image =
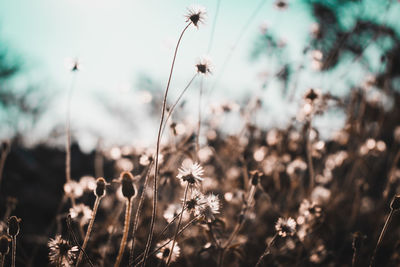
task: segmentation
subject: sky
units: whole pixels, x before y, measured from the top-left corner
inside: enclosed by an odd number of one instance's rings
[[[215,17],[218,1],[150,0],[143,1],[131,0],[0,0],[0,38],[23,59],[23,71],[15,82],[21,86],[34,82],[40,84],[42,89],[52,96],[48,113],[39,121],[35,131],[35,138],[44,138],[54,126],[65,122],[68,92],[73,82],[73,92],[71,106],[71,120],[73,132],[90,148],[95,142],[91,136],[102,132],[103,137],[111,142],[129,143],[134,139],[155,140],[157,121],[146,119],[147,108],[143,106],[143,88],[138,88],[138,77],[145,74],[162,87],[166,86],[174,48],[180,33],[186,24],[185,15],[189,6],[198,3],[207,8],[208,21],[197,29],[191,26],[185,34],[178,52],[171,88],[170,98],[176,97],[196,72],[194,66],[200,56],[207,54],[212,58],[214,67],[213,75],[205,78],[204,86],[206,90],[216,85],[211,95],[206,99],[206,103],[222,101],[257,94],[262,83],[258,78],[264,62],[250,62],[250,52],[261,26],[265,25],[290,45],[288,49],[293,61],[298,60],[303,44],[307,40],[313,20],[309,11],[301,1],[290,1],[290,9],[283,11],[276,10],[272,1],[240,0],[220,0],[218,17]],[[107,100],[110,106],[126,110],[132,123],[129,127],[108,113],[98,99]],[[279,121],[284,109],[278,99],[280,93],[275,90],[270,90],[264,100],[278,111],[273,118]],[[78,58],[83,69],[74,75],[64,67],[67,58]],[[196,100],[198,88],[193,88],[186,97]],[[127,135],[123,133],[133,129],[134,133]],[[230,63],[223,67],[228,58]]]

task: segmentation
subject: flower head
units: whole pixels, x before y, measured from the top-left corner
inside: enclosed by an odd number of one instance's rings
[[[157,252],[156,257],[164,261],[166,261],[167,260],[171,250],[172,242],[169,242],[171,243],[163,247]],[[173,262],[177,260],[179,258],[180,254],[180,246],[179,248],[178,244],[175,244],[173,249],[170,261]],[[164,244],[169,241],[163,240],[165,241],[159,242],[156,246],[156,247],[160,247],[164,245]]]
[[[205,75],[213,73],[212,72],[212,67],[213,69],[211,58],[207,56],[204,56],[200,57],[196,65],[195,65],[197,73]]]
[[[73,265],[73,262],[76,257],[76,253],[78,252],[78,247],[76,246],[71,246],[68,241],[62,239],[61,235],[57,235],[54,239],[50,239],[48,243],[49,250],[49,258],[51,263],[58,266],[68,267]]]
[[[195,189],[193,189],[190,197],[186,202],[186,207],[189,212],[193,212],[195,214],[200,214],[201,210],[201,206],[204,205],[205,201],[205,196],[199,191]]]
[[[195,185],[203,180],[202,176],[204,172],[203,167],[199,164],[197,163],[187,162],[183,161],[181,168],[179,168],[179,172],[177,176],[177,178],[181,180],[182,182],[186,182],[190,184],[191,185]]]
[[[280,218],[278,220],[275,226],[275,228],[279,236],[285,237],[288,236],[292,236],[295,234],[296,230],[296,222],[293,218],[289,217],[288,219]]]
[[[92,211],[89,207],[83,204],[78,204],[71,208],[70,208],[69,212],[71,216],[71,218],[78,222],[82,225],[86,225],[90,220],[91,219]]]
[[[191,21],[191,23],[198,28],[198,23],[204,23],[207,17],[206,16],[206,12],[207,14],[205,7],[197,5],[194,5],[190,7],[189,6],[187,15],[185,17],[187,18],[187,22]]]
[[[199,214],[194,214],[197,215],[202,215],[209,222],[215,220],[215,214],[219,214],[220,204],[220,203],[219,199],[217,195],[209,194],[204,198],[204,202],[200,205]]]

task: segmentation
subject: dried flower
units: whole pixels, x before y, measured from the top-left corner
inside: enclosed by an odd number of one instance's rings
[[[296,230],[296,222],[293,218],[289,217],[288,219],[280,218],[278,220],[275,226],[275,228],[279,236],[284,237],[288,236],[292,236],[295,234]]]
[[[199,214],[201,210],[201,206],[204,205],[205,201],[205,196],[199,191],[195,189],[193,189],[191,193],[191,197],[186,201],[186,207],[189,212],[193,212],[195,214]]]
[[[11,242],[11,239],[6,235],[2,235],[0,238],[0,255],[5,256],[7,253],[8,255],[9,250],[9,246]]]
[[[188,12],[186,16],[187,20],[186,20],[187,22],[191,21],[191,23],[198,28],[199,21],[200,23],[204,23],[207,17],[206,16],[206,12],[207,14],[205,7],[198,5],[194,5],[188,8]]]
[[[172,242],[169,242],[171,243],[167,245],[162,248],[157,252],[156,257],[164,261],[166,261],[167,260],[171,250]],[[178,244],[175,244],[173,249],[171,257],[170,262],[174,262],[179,258],[180,254],[180,246],[179,248]],[[160,247],[169,241],[165,240],[161,242],[159,242],[156,246],[156,247]]]
[[[78,204],[71,208],[70,207],[69,213],[72,219],[78,222],[82,225],[86,225],[89,221],[91,219],[92,211],[89,207],[83,204]]]
[[[390,205],[391,209],[395,210],[399,210],[400,208],[400,195],[396,195],[392,200]]]
[[[122,192],[123,196],[129,200],[134,197],[136,196],[137,191],[135,186],[133,183],[133,175],[129,172],[122,172],[121,175]]]
[[[96,187],[94,193],[97,197],[101,198],[101,197],[105,196],[106,192],[106,184],[107,186],[105,179],[103,177],[99,177],[96,181]]]
[[[212,69],[213,67],[212,62],[210,58],[211,57],[206,56],[201,56],[195,66],[196,68],[197,73],[205,75],[210,74],[212,73]]]
[[[205,203],[200,206],[200,214],[209,222],[215,220],[215,214],[219,214],[220,204],[218,197],[218,196],[211,194],[210,194],[205,197],[204,202]]]
[[[78,247],[76,246],[71,246],[68,241],[62,239],[61,235],[57,235],[54,239],[50,239],[48,243],[49,250],[49,255],[50,263],[55,265],[57,266],[61,266],[66,267],[73,266],[73,262],[76,257],[76,253],[78,252]]]
[[[177,176],[178,179],[181,179],[182,182],[186,182],[193,186],[194,185],[195,185],[203,180],[202,176],[204,172],[203,168],[200,164],[196,163],[188,162],[183,162],[181,168],[179,168],[179,172]]]
[[[17,236],[19,234],[20,228],[19,224],[21,221],[21,219],[16,217],[17,216],[11,216],[8,220],[8,234],[11,236]]]

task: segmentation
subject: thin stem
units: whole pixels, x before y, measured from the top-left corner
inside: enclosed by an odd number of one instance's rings
[[[148,165],[148,169],[146,173],[146,177],[144,182],[143,187],[138,205],[135,216],[134,221],[132,232],[132,245],[130,249],[129,264],[129,266],[133,266],[133,260],[135,241],[135,237],[138,226],[141,213],[144,201],[149,179],[150,172],[153,165],[153,161]]]
[[[356,266],[357,255],[358,251],[357,249],[354,249],[352,260],[352,267]]]
[[[202,120],[201,113],[201,103],[203,92],[203,87],[204,77],[202,77],[200,85],[199,99],[198,108],[198,126],[197,130],[196,147],[196,158],[198,157],[199,147],[200,149],[199,142],[200,137],[201,123],[201,118]]]
[[[390,221],[394,213],[394,211],[392,208],[388,216],[387,217],[383,228],[378,239],[377,243],[372,256],[371,258],[370,265],[368,266],[372,267],[373,266],[375,262],[375,258],[377,251],[379,248],[382,242],[384,236],[386,232]]]
[[[78,267],[80,262],[81,262],[83,255],[83,249],[84,251],[86,247],[89,240],[90,236],[93,226],[98,208],[101,198],[96,196],[96,201],[95,199],[94,207],[92,213],[91,219],[89,223],[89,224],[84,240],[82,247],[82,252],[80,251],[78,259],[76,265]]]
[[[174,247],[175,245],[179,230],[180,225],[182,220],[183,214],[185,207],[187,198],[187,194],[189,186],[189,183],[187,183],[184,193],[184,197],[181,214],[180,215],[176,229],[176,231],[173,240],[169,255],[166,264],[166,266],[169,266],[170,262],[173,252]]]
[[[13,235],[12,238],[12,265],[10,266],[15,267],[16,261],[16,235]]]
[[[143,266],[145,266],[148,254],[150,249],[153,236],[156,216],[157,200],[157,183],[159,156],[161,136],[161,131],[164,119],[165,112],[166,106],[166,102],[169,89],[173,71],[177,54],[178,48],[184,33],[193,22],[189,22],[182,32],[178,40],[175,50],[173,59],[169,76],[167,85],[164,96],[162,110],[161,118],[158,132],[156,152],[155,159],[155,166],[153,198],[153,204],[152,215],[150,225],[150,229],[145,249]]]
[[[66,181],[68,184],[71,180],[71,143],[70,122],[70,114],[72,95],[73,91],[75,82],[75,76],[76,78],[75,74],[72,78],[71,84],[69,89],[67,101],[66,122],[66,152],[65,167],[66,177]],[[75,200],[73,195],[69,195],[69,196],[71,200],[72,206],[75,206]]]
[[[69,235],[72,236],[73,241],[76,246],[78,246],[79,250],[84,253],[85,257],[87,258],[88,262],[91,267],[95,267],[94,266],[92,262],[87,254],[82,248],[79,243],[77,238],[71,226],[71,217],[72,216],[68,215],[67,220],[67,226]],[[59,266],[62,266],[63,261],[60,258]]]
[[[0,264],[2,264],[0,266],[3,267],[4,267],[5,257],[5,255],[0,255],[1,256],[1,260]]]
[[[264,252],[260,257],[258,261],[255,266],[256,267],[260,266],[260,265],[265,257],[266,256],[269,254],[270,250],[270,249],[272,245],[275,241],[278,236],[278,234],[275,234],[272,239],[267,246]]]
[[[120,263],[122,259],[123,254],[126,246],[129,229],[130,222],[131,216],[132,203],[132,199],[128,199],[127,202],[125,214],[125,219],[123,233],[123,237],[122,237],[118,255],[116,261],[114,265],[114,267],[119,267]]]
[[[170,117],[176,106],[179,102],[183,96],[184,94],[190,86],[196,77],[197,77],[198,73],[196,71],[196,73],[189,82],[179,96],[175,102],[171,107],[168,113],[163,126],[162,130],[161,135],[163,135],[165,128]]]
[[[309,185],[309,192],[311,192],[314,187],[314,169],[312,159],[312,149],[310,140],[311,128],[312,130],[311,123],[311,118],[309,122],[308,120],[308,126],[306,138],[306,144],[307,158],[309,170],[309,180],[310,178]]]
[[[3,150],[1,154],[0,165],[0,188],[1,188],[3,173],[5,163],[8,153],[8,152],[6,149],[4,152]]]
[[[218,18],[220,6],[221,0],[217,0],[217,3],[216,10],[212,26],[211,34],[209,43],[207,51],[208,55],[211,51],[214,39],[215,32],[217,19]]]

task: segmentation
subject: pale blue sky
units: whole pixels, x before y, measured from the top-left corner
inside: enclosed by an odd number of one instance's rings
[[[171,97],[176,96],[193,75],[196,59],[207,51],[217,4],[216,0],[193,1],[175,0],[148,0],[144,1],[124,0],[4,0],[0,2],[0,35],[12,49],[20,54],[24,63],[24,69],[19,82],[40,82],[55,97],[50,105],[51,112],[40,121],[36,131],[42,136],[57,123],[62,124],[65,118],[65,101],[72,75],[64,68],[65,57],[80,57],[84,69],[78,74],[73,99],[72,110],[73,127],[77,135],[78,129],[84,132],[102,132],[104,127],[108,128],[107,138],[124,142],[130,141],[121,133],[125,128],[117,123],[110,114],[105,114],[103,109],[93,96],[101,94],[116,105],[121,105],[132,113],[131,119],[145,125],[146,130],[137,129],[136,136],[149,137],[149,128],[154,127],[154,136],[157,122],[144,122],[143,118],[145,111],[131,106],[138,101],[136,94],[131,93],[142,89],[135,87],[138,74],[144,73],[165,87],[174,47],[178,37],[185,24],[186,8],[195,2],[206,7],[208,11],[208,21],[198,29],[191,27],[185,34],[178,55],[171,90]],[[274,9],[272,0],[266,2],[252,20],[233,54],[228,67],[224,70],[213,95],[212,100],[218,101],[237,97],[259,91],[260,82],[257,78],[258,72],[263,71],[262,62],[256,63],[249,62],[250,51],[262,23],[267,23],[268,27],[289,44],[289,51],[293,61],[298,60],[313,21],[308,11],[300,1],[290,1],[290,8],[284,12]],[[210,55],[215,65],[214,75],[207,78],[206,87],[213,83],[221,71],[220,67],[228,55],[245,24],[260,2],[255,0],[221,0],[220,12],[217,21],[212,51]],[[270,90],[265,98],[267,103],[277,106],[278,121],[282,115],[277,100],[279,93]],[[187,97],[196,97],[189,93]]]

